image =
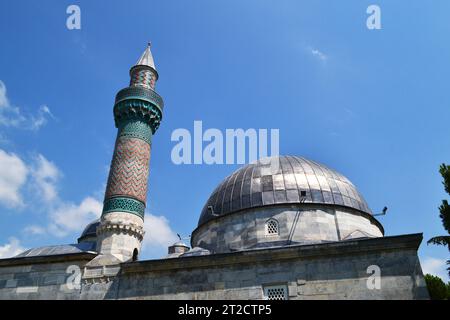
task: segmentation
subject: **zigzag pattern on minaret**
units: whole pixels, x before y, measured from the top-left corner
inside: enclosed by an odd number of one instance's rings
[[[141,139],[133,138],[119,137],[117,141],[115,152],[111,167],[105,198],[109,198],[119,196],[128,196],[136,199],[144,203],[146,202],[147,192],[147,184],[150,156],[150,145]]]

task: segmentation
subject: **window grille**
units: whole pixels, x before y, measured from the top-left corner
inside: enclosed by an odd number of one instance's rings
[[[279,228],[277,220],[271,219],[266,222],[266,235],[272,236],[273,235],[278,235],[279,233]]]
[[[277,285],[275,286],[268,286],[264,287],[264,296],[265,300],[288,300],[287,287],[286,285]]]

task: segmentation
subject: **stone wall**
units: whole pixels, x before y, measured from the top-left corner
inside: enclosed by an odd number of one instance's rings
[[[271,242],[290,240],[299,243],[311,243],[335,241],[360,237],[382,237],[384,232],[381,226],[373,217],[350,208],[326,208],[303,204],[302,206],[279,206],[251,209],[241,213],[235,213],[218,218],[198,227],[192,234],[192,247],[198,246],[209,250],[215,253],[223,253],[250,248],[259,245]],[[271,218],[277,220],[279,227],[279,236],[267,236],[265,224]]]
[[[83,253],[64,256],[11,259],[0,260],[0,299],[23,299],[27,300],[34,299],[80,299],[81,288],[73,285],[78,283],[76,277],[81,277],[84,265],[93,258],[96,254]]]
[[[264,299],[264,287],[274,285],[284,285],[287,289],[289,299],[427,299],[428,295],[417,254],[417,250],[422,238],[421,234],[365,239],[356,239],[345,241],[317,244],[253,250],[203,256],[131,262],[120,265],[120,270],[117,276],[81,279],[81,289],[70,290],[67,286],[67,266],[77,264],[82,268],[93,255],[83,257],[62,257],[43,260],[39,263],[10,262],[0,259],[0,299],[190,299]],[[379,266],[381,273],[381,288],[369,289],[367,283],[372,274],[368,270],[368,266]]]
[[[422,235],[407,236],[345,241],[336,243],[301,246],[286,248],[258,250],[208,256],[172,259],[168,261],[157,261],[139,262],[123,265],[115,296],[120,299],[263,299],[263,287],[273,285],[285,285],[288,289],[289,299],[427,299],[428,295],[417,255],[417,248]],[[381,269],[381,289],[369,289],[367,285],[368,279],[372,274],[367,268],[374,265]]]

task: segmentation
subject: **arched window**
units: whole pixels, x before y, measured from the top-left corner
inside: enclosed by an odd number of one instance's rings
[[[275,236],[279,235],[279,228],[278,221],[274,219],[270,219],[266,221],[265,228],[265,232],[267,236]]]
[[[138,250],[135,248],[133,251],[133,255],[132,260],[133,262],[138,260]]]

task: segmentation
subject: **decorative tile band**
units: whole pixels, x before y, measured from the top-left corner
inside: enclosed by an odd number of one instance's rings
[[[106,215],[107,213],[114,212],[128,212],[136,215],[144,219],[145,204],[141,202],[134,199],[122,197],[118,197],[105,200],[104,203],[103,211],[102,215]]]
[[[144,203],[146,202],[149,169],[150,153],[150,145],[141,139],[124,137],[119,136],[116,142],[114,154],[111,166],[106,190],[105,199],[120,196],[128,196],[136,199]]]
[[[162,97],[158,95],[155,91],[137,86],[132,87],[128,87],[121,90],[116,94],[115,102],[116,104],[124,100],[133,99],[144,100],[152,103],[158,107],[162,111],[164,107],[164,103]]]
[[[146,142],[151,145],[152,134],[152,130],[150,126],[145,122],[139,119],[133,120],[135,119],[131,119],[121,123],[121,127],[119,129],[118,136],[120,137],[137,138],[142,140]]]
[[[156,76],[155,75],[149,68],[136,68],[132,69],[131,74],[130,86],[141,86],[148,89],[154,89],[155,85]]]
[[[136,120],[138,119],[148,124],[151,128],[153,133],[155,133],[159,126],[162,118],[162,113],[160,109],[156,106],[148,101],[131,99],[129,100],[124,100],[118,103],[114,107],[114,115],[115,119],[116,127],[120,128],[123,124],[123,122],[131,119]]]

